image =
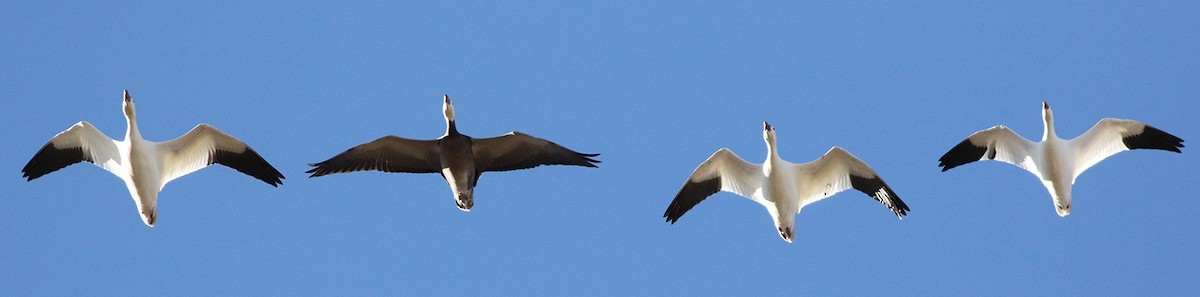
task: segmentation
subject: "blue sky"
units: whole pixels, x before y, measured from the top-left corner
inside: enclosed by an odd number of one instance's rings
[[[604,295],[710,295],[755,294],[956,296],[961,295],[1200,295],[1200,225],[1196,152],[1135,151],[1119,154],[1088,170],[1075,184],[1072,216],[1056,216],[1048,195],[1033,176],[1007,164],[982,162],[939,173],[937,158],[972,132],[1003,123],[1027,138],[1041,138],[1040,103],[1047,100],[1055,109],[1059,134],[1073,138],[1104,117],[1138,119],[1194,143],[1200,88],[1200,4],[1192,2],[1054,4],[1034,1],[1008,4],[968,2],[873,3],[705,3],[662,1],[614,3],[342,3],[285,1],[249,3],[12,3],[0,12],[0,75],[8,107],[0,110],[4,178],[0,180],[0,295]],[[211,167],[174,181],[160,194],[158,227],[143,226],[120,179],[92,165],[75,165],[27,183],[18,171],[51,136],[84,119],[118,139],[125,133],[119,102],[122,88],[137,98],[143,136],[158,141],[172,139],[203,121],[250,144],[288,177],[278,189],[224,167]],[[756,163],[766,154],[760,131],[764,119],[776,126],[783,158],[806,163],[837,144],[872,165],[913,209],[903,222],[862,193],[845,192],[805,208],[797,220],[795,244],[782,242],[763,207],[729,193],[716,194],[670,226],[660,215],[696,165],[723,146]],[[442,134],[441,94],[455,99],[459,129],[470,136],[489,137],[515,130],[551,140],[578,151],[601,153],[601,168],[557,167],[483,175],[473,212],[460,212],[440,176],[365,172],[306,179],[307,165],[386,134],[431,140]]]

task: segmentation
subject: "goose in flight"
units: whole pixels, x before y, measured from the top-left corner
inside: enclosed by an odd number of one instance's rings
[[[546,140],[518,132],[513,132],[494,138],[473,138],[460,133],[456,128],[453,103],[444,95],[443,112],[447,127],[444,135],[435,140],[413,140],[390,135],[351,148],[327,160],[309,165],[314,167],[305,173],[311,173],[310,178],[336,173],[371,170],[387,172],[422,173],[439,173],[449,185],[458,208],[468,213],[473,206],[473,191],[481,174],[488,171],[505,171],[531,168],[543,165],[574,165],[594,168],[599,161],[592,158],[600,155],[580,153]]]
[[[778,154],[775,129],[765,121],[763,135],[768,148],[766,161],[762,164],[754,164],[745,161],[726,148],[721,148],[695,169],[668,207],[663,215],[669,223],[673,224],[690,209],[708,197],[720,191],[731,192],[748,198],[764,206],[773,219],[779,235],[788,243],[793,242],[795,218],[803,207],[850,188],[863,192],[881,203],[902,219],[910,209],[883,180],[867,164],[840,147],[833,147],[821,157],[809,163],[795,164],[782,159]]]
[[[1084,171],[1102,160],[1119,152],[1135,149],[1154,149],[1181,152],[1183,140],[1156,128],[1134,120],[1104,118],[1078,138],[1067,140],[1058,137],[1054,131],[1053,112],[1049,105],[1043,101],[1042,116],[1044,125],[1043,136],[1040,142],[1029,141],[1002,125],[976,132],[952,148],[938,160],[943,172],[958,166],[980,160],[995,160],[1015,165],[1037,176],[1050,194],[1058,216],[1065,217],[1071,213],[1072,205],[1071,189],[1076,178]]]
[[[137,125],[134,101],[125,89],[124,94],[123,109],[127,124],[127,132],[123,141],[115,141],[86,121],[81,121],[56,135],[35,154],[22,170],[23,176],[29,181],[70,165],[84,161],[95,164],[122,179],[126,185],[145,224],[151,227],[155,226],[158,193],[168,183],[180,177],[214,164],[224,165],[277,187],[284,176],[243,142],[207,124],[200,124],[179,138],[165,142],[154,142],[143,139]]]

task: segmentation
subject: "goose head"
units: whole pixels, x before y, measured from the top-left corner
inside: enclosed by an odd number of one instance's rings
[[[134,101],[131,96],[128,90],[124,90],[124,94],[123,109],[126,118],[131,120],[135,118],[135,112]]]
[[[1053,112],[1049,105],[1045,102],[1043,102],[1042,113],[1043,118],[1044,122],[1048,123],[1052,123],[1053,119]]]
[[[445,120],[450,123],[455,121],[454,116],[454,109],[453,105],[448,96],[449,95],[444,95],[443,109]]]
[[[763,126],[763,137],[766,142],[770,145],[774,144],[776,139],[775,129],[767,122],[764,121]]]
[[[1042,114],[1044,125],[1043,142],[1053,137],[1056,137],[1056,134],[1054,130],[1053,117],[1053,112],[1049,105],[1045,102],[1043,102],[1042,110]]]
[[[447,128],[445,135],[454,135],[458,134],[455,123],[454,110],[453,105],[448,96],[449,95],[444,95],[443,111],[446,122]]]

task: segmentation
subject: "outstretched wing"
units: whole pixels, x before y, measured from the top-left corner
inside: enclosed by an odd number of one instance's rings
[[[761,165],[748,163],[726,148],[721,148],[695,169],[668,207],[663,215],[667,222],[674,224],[679,218],[696,205],[712,195],[720,191],[732,192],[760,203],[765,203],[760,190],[764,177]]]
[[[173,180],[213,164],[220,164],[231,168],[277,187],[284,176],[257,153],[241,141],[207,124],[199,124],[186,134],[170,141],[157,144],[158,159],[161,166],[162,186]]]
[[[593,163],[599,163],[600,161],[592,159],[600,154],[590,154],[580,153],[566,148],[550,141],[518,132],[511,132],[502,136],[490,138],[473,139],[472,150],[474,155],[476,170],[480,172],[489,171],[505,171],[531,168],[543,165],[572,165],[590,167],[598,167]]]
[[[373,141],[353,147],[325,161],[309,164],[315,167],[307,171],[313,177],[336,173],[371,170],[376,170],[386,172],[431,173],[438,172],[441,168],[438,154],[437,153],[437,140],[415,140],[402,138],[394,136],[385,136]]]
[[[939,160],[943,172],[952,168],[965,164],[981,160],[995,160],[1015,165],[1040,177],[1040,174],[1037,169],[1031,154],[1035,144],[1017,134],[1005,126],[1001,125],[976,132],[943,155]]]
[[[1182,139],[1146,124],[1133,120],[1107,118],[1100,121],[1081,136],[1069,141],[1069,146],[1074,154],[1075,176],[1079,176],[1082,172],[1104,159],[1123,151],[1135,149],[1152,149],[1172,151],[1177,153],[1181,152],[1180,148],[1184,147]]]
[[[807,205],[848,189],[853,188],[864,193],[878,201],[887,207],[902,219],[910,209],[886,183],[865,163],[844,149],[834,146],[826,154],[814,161],[802,164],[796,164],[794,168],[796,178],[800,180],[796,183],[801,185],[823,187],[818,193],[809,192],[810,196],[802,197],[801,206]]]
[[[22,170],[23,176],[29,181],[70,165],[84,161],[92,163],[108,171],[119,176],[115,171],[123,162],[115,141],[101,132],[89,123],[85,121],[81,121],[55,136],[38,151]]]

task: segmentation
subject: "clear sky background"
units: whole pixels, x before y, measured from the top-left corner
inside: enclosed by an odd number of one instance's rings
[[[1200,132],[1200,5],[1193,1],[1161,3],[866,3],[706,3],[659,1],[615,3],[401,3],[276,1],[247,4],[21,1],[0,9],[0,74],[3,96],[0,177],[0,295],[602,295],[718,295],[753,294],[950,296],[969,295],[1200,295],[1200,199],[1196,193]],[[26,183],[19,170],[51,136],[84,119],[112,137],[124,137],[120,90],[129,89],[137,102],[143,136],[160,142],[174,138],[204,121],[249,143],[288,178],[277,189],[225,167],[211,167],[174,181],[161,192],[157,228],[145,227],[120,179],[90,164],[78,164]],[[663,222],[662,213],[692,170],[718,148],[727,147],[754,163],[763,160],[762,121],[777,127],[782,157],[797,163],[813,160],[837,144],[872,165],[913,210],[902,221],[864,194],[848,191],[805,208],[797,220],[795,244],[780,240],[764,207],[729,193],[719,193],[693,209],[674,226]],[[456,104],[459,128],[469,136],[490,137],[517,130],[581,151],[602,153],[600,168],[556,167],[482,175],[473,212],[460,212],[440,176],[365,172],[306,178],[307,165],[384,135],[431,140],[442,135],[441,94],[449,94]],[[1040,102],[1052,104],[1060,136],[1075,137],[1106,116],[1141,120],[1187,140],[1183,155],[1160,151],[1124,152],[1089,169],[1074,186],[1074,214],[1060,219],[1037,178],[1011,165],[983,161],[940,173],[936,159],[971,133],[1001,123],[1030,139],[1041,139]]]

